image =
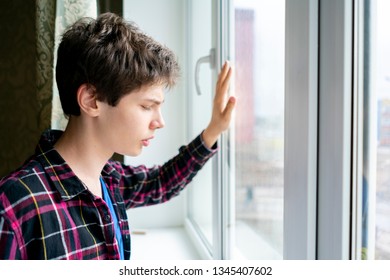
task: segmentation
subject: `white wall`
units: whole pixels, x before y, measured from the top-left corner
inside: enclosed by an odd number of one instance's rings
[[[126,20],[133,21],[145,32],[167,46],[175,52],[178,58],[181,69],[181,78],[177,86],[165,94],[165,102],[162,110],[166,125],[163,129],[157,132],[150,146],[144,149],[143,153],[138,157],[134,158],[126,157],[125,160],[126,164],[134,165],[145,164],[147,167],[155,164],[162,164],[168,160],[177,153],[180,146],[186,143],[186,94],[185,79],[186,75],[185,71],[186,67],[185,62],[185,5],[186,1],[180,0],[124,0],[124,17]],[[184,224],[185,210],[185,192],[167,203],[155,206],[133,209],[128,211],[129,222],[132,229],[148,228],[170,226],[180,226]]]

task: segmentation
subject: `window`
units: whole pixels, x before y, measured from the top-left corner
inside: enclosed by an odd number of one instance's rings
[[[284,97],[285,5],[284,1],[234,0],[234,8],[235,38],[234,42],[235,54],[235,87],[234,91],[239,100],[236,111],[235,138],[233,150],[235,155],[235,241],[236,249],[232,257],[243,257],[247,259],[283,259],[283,247],[284,161]]]
[[[316,242],[317,118],[318,2],[311,0],[295,2],[283,1],[233,0],[229,1],[216,1],[211,8],[211,22],[208,18],[210,8],[203,8],[200,19],[193,16],[197,9],[193,7],[188,19],[192,25],[188,33],[190,40],[189,72],[194,71],[197,59],[207,56],[211,48],[215,48],[217,67],[211,71],[205,66],[201,70],[205,76],[200,76],[201,95],[197,94],[192,80],[190,81],[189,122],[190,131],[203,121],[205,104],[211,104],[212,98],[208,91],[215,81],[215,75],[223,60],[231,59],[235,67],[235,80],[231,88],[238,99],[235,122],[230,131],[222,136],[219,142],[220,152],[200,178],[195,178],[189,193],[189,213],[186,227],[197,243],[196,248],[206,248],[204,256],[216,259],[314,259]],[[188,1],[193,5],[203,5],[204,1]],[[190,80],[195,77],[194,73],[189,73]],[[196,103],[202,98],[201,106]]]
[[[390,2],[383,0],[376,1],[365,1],[364,20],[365,24],[364,29],[364,87],[363,110],[364,114],[363,123],[363,141],[362,156],[363,160],[362,177],[362,206],[361,210],[362,216],[361,227],[361,259],[390,259],[390,151],[390,38],[387,28],[390,24],[390,20],[388,16],[390,12]]]

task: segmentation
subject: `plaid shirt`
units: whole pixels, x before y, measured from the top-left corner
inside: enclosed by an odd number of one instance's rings
[[[89,192],[53,147],[62,132],[58,131],[47,131],[42,136],[35,153],[23,166],[0,181],[0,259],[119,259],[118,245],[116,241],[113,222],[107,204],[100,198]],[[101,174],[108,187],[119,222],[123,239],[125,260],[130,258],[130,232],[126,213],[126,209],[162,203],[177,195],[192,179],[205,163],[216,151],[208,149],[204,144],[200,135],[188,145],[181,147],[178,155],[163,165],[150,168],[144,166],[132,167],[110,160],[104,167]]]

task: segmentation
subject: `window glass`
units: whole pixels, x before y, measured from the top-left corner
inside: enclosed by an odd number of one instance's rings
[[[235,226],[235,239],[236,249],[232,256],[250,259],[281,259],[283,255],[283,216],[284,130],[284,72],[285,0],[274,1],[264,0],[234,0],[235,36],[235,93],[239,101],[236,108],[235,141],[234,147],[235,155]]]
[[[366,1],[365,14],[365,44],[364,103],[363,170],[363,188],[362,253],[362,259],[390,259],[390,36],[388,30],[390,23],[390,1],[383,0]]]

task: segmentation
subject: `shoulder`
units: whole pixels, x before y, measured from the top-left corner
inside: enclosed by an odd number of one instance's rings
[[[20,201],[27,196],[30,196],[34,193],[38,193],[41,189],[41,180],[40,178],[44,172],[43,168],[38,161],[33,158],[31,158],[22,166],[1,179],[0,180],[0,204],[11,204]]]

